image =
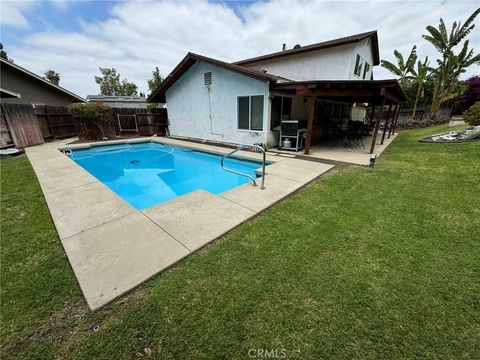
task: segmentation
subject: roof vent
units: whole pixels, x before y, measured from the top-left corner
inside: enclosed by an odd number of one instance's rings
[[[204,85],[208,87],[212,85],[212,72],[205,72],[204,75]]]
[[[296,44],[293,49],[298,49],[302,46],[300,44]]]

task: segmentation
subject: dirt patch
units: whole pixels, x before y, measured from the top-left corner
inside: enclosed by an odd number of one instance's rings
[[[60,309],[48,316],[45,321],[32,328],[36,331],[20,335],[16,341],[8,345],[2,352],[6,360],[10,355],[12,359],[19,358],[19,354],[23,353],[27,349],[33,344],[47,338],[53,338],[63,340],[79,330],[82,327],[84,319],[90,315],[89,311],[83,300],[69,301],[62,305]]]

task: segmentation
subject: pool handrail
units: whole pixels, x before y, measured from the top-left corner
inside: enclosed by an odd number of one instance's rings
[[[249,178],[252,182],[252,184],[255,188],[257,185],[256,180],[251,176],[247,174],[235,171],[236,170],[229,169],[224,166],[224,160],[239,151],[246,148],[251,148],[259,150],[263,153],[262,170],[262,176],[260,189],[265,189],[264,182],[265,184],[265,175],[266,157],[266,153],[265,149],[261,146],[257,145],[252,145],[242,144],[231,152],[225,155],[221,159],[221,165],[224,170],[235,174]]]

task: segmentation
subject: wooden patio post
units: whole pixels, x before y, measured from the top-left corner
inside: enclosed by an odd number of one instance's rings
[[[372,154],[374,151],[377,136],[383,112],[383,108],[385,104],[385,97],[383,96],[380,103],[376,121],[374,132],[372,138],[371,146],[370,150],[370,154]]]
[[[392,134],[395,134],[395,130],[396,130],[397,123],[399,116],[399,114],[401,110],[401,106],[399,103],[398,108],[398,110],[395,120],[392,132]]]
[[[384,126],[384,129],[381,140],[381,145],[385,144],[384,143],[385,136],[387,131],[388,125],[390,119],[391,111],[393,103],[394,102],[391,102],[388,108],[388,109]]]
[[[307,118],[307,127],[306,140],[305,145],[304,154],[308,155],[310,154],[311,140],[313,128],[313,123],[316,104],[316,96],[310,96],[309,99]]]
[[[390,130],[388,136],[388,140],[392,134],[394,126],[395,126],[398,117],[399,111],[399,104],[396,104],[395,107],[394,115],[392,119],[392,125],[390,126]]]

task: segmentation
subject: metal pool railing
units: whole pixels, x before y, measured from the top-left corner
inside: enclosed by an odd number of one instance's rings
[[[247,148],[251,148],[259,150],[263,153],[262,169],[262,173],[261,184],[260,189],[265,189],[265,176],[266,156],[266,152],[264,148],[260,146],[256,145],[249,145],[243,144],[231,152],[225,155],[221,159],[221,165],[224,170],[235,174],[249,178],[252,182],[252,186],[257,186],[256,180],[248,174],[242,173],[225,167],[224,164],[225,159],[231,156],[237,152],[243,149]]]

